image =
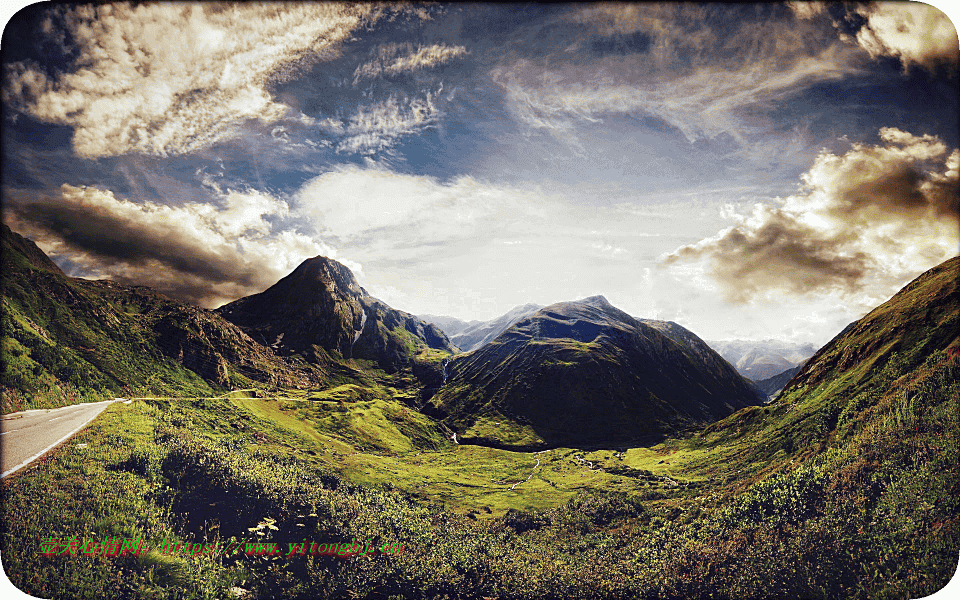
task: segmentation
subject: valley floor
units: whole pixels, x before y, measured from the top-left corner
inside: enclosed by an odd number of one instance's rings
[[[823,415],[832,387],[787,394],[771,405],[746,409],[702,432],[649,447],[587,451],[565,447],[527,454],[454,443],[438,423],[398,401],[370,394],[357,384],[265,398],[247,391],[212,398],[158,398],[111,405],[91,426],[27,470],[3,482],[2,548],[5,572],[19,588],[44,598],[704,598],[895,598],[924,596],[944,585],[954,572],[960,537],[960,424],[960,358],[940,351],[909,373],[896,372],[895,362],[846,403],[858,411]],[[403,552],[351,558],[289,553],[290,545],[308,542],[376,547],[401,543]],[[164,543],[246,548],[248,543],[277,543],[283,554],[163,552]],[[116,555],[78,550],[115,539],[139,539],[149,551]],[[43,554],[57,541],[56,556]]]

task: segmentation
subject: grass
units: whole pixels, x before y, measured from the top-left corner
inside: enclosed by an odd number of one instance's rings
[[[235,585],[266,597],[515,597],[519,598],[688,597],[892,597],[932,592],[952,573],[960,530],[958,499],[960,356],[939,352],[904,376],[874,373],[894,380],[877,402],[848,423],[849,435],[831,434],[816,454],[804,446],[765,462],[757,459],[756,442],[785,427],[807,423],[797,410],[805,403],[744,410],[701,433],[648,447],[586,450],[559,448],[533,453],[455,444],[443,438],[408,436],[434,423],[399,402],[374,399],[328,400],[233,395],[198,399],[158,399],[111,406],[94,424],[35,466],[3,484],[4,513],[2,547],[7,572],[18,586],[40,596],[58,598],[224,598]],[[48,558],[37,553],[41,536],[141,537],[156,545],[165,538],[186,543],[256,536],[258,531],[275,541],[371,539],[406,542],[408,555],[364,561],[147,554],[141,556]]]
[[[597,457],[575,449],[559,448],[536,454],[465,444],[458,445],[447,439],[436,422],[398,402],[375,400],[356,400],[357,395],[350,393],[352,401],[298,400],[287,398],[230,398],[228,402],[244,412],[243,423],[259,429],[253,435],[257,448],[292,449],[309,456],[312,466],[326,469],[354,483],[397,490],[429,502],[439,502],[461,514],[475,513],[482,518],[501,516],[509,509],[544,510],[560,506],[583,491],[627,491],[662,489],[669,496],[671,485],[665,480],[618,474],[587,466],[583,457],[596,461]],[[307,397],[328,397],[344,392],[345,385],[332,390],[312,392]]]

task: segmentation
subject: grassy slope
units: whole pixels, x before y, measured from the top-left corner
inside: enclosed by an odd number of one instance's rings
[[[2,262],[2,304],[0,310],[3,338],[0,347],[3,371],[0,375],[4,413],[33,408],[47,408],[113,397],[146,394],[208,396],[230,387],[289,385],[319,380],[319,371],[294,358],[284,363],[227,322],[211,312],[171,300],[149,289],[67,277],[31,242],[4,227]]]
[[[213,390],[209,384],[174,361],[164,358],[156,347],[153,333],[138,321],[136,308],[106,301],[83,285],[33,258],[29,259],[25,248],[9,243],[9,233],[4,234],[2,272],[2,351],[3,413],[30,408],[62,406],[80,401],[95,401],[149,388],[164,393],[177,392],[195,395],[209,395]]]
[[[958,361],[939,354],[885,395],[856,434],[795,469],[804,449],[766,467],[784,473],[755,485],[735,473],[742,464],[725,460],[748,446],[721,444],[708,451],[697,438],[627,452],[555,450],[537,455],[447,444],[439,450],[397,448],[403,432],[430,424],[417,418],[390,428],[351,416],[400,413],[403,405],[381,400],[345,400],[342,412],[352,427],[331,427],[325,418],[303,420],[295,415],[340,410],[340,402],[257,399],[155,400],[111,407],[103,419],[37,466],[3,485],[5,513],[2,546],[6,570],[21,588],[46,597],[218,597],[231,585],[287,597],[376,597],[377,590],[413,598],[449,591],[464,597],[663,597],[704,595],[740,598],[780,596],[874,597],[934,590],[949,574],[957,545]],[[154,544],[167,537],[185,541],[246,536],[267,518],[276,520],[275,541],[348,541],[353,537],[406,541],[409,555],[366,561],[281,560],[169,557],[51,559],[37,554],[39,536],[147,536]],[[913,387],[929,389],[924,406],[897,401]],[[355,445],[367,444],[367,451],[347,456]],[[460,514],[472,508],[479,520]],[[368,437],[380,435],[373,450]]]
[[[771,406],[745,409],[695,435],[650,447],[588,452],[560,448],[537,454],[451,444],[434,422],[391,398],[393,378],[380,375],[282,399],[235,397],[198,400],[158,400],[111,407],[102,419],[36,467],[3,484],[4,518],[1,542],[7,574],[22,588],[40,596],[70,598],[123,597],[181,598],[224,597],[233,584],[267,597],[361,597],[664,598],[697,597],[734,598],[903,598],[931,594],[951,577],[960,543],[960,358],[956,338],[956,260],[868,316],[808,364],[807,372]],[[276,541],[349,541],[351,537],[408,543],[404,555],[363,560],[161,557],[49,559],[36,551],[43,535],[144,535],[154,543],[167,536],[186,541],[247,536],[269,517],[278,529],[260,528]]]

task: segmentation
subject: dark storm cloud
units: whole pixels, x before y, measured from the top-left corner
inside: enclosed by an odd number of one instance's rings
[[[712,274],[723,286],[728,297],[738,302],[746,302],[759,293],[772,289],[801,295],[813,292],[832,291],[850,292],[856,290],[867,270],[874,265],[869,253],[861,251],[847,254],[850,240],[839,237],[832,237],[799,221],[792,213],[764,207],[756,212],[752,221],[732,228],[705,243],[683,247],[668,256],[664,264],[708,258]]]
[[[59,195],[44,195],[16,190],[7,193],[11,224],[15,229],[32,237],[55,256],[64,254],[80,268],[73,275],[107,277],[129,284],[146,284],[181,300],[209,306],[226,300],[261,291],[284,275],[302,259],[318,254],[332,254],[331,250],[292,230],[276,231],[263,217],[286,215],[286,203],[256,192],[223,194],[220,206],[190,203],[174,207],[145,202],[140,204],[116,198],[112,193],[95,188],[81,188],[64,185]]]

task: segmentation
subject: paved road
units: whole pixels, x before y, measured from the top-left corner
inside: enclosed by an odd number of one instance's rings
[[[0,419],[0,469],[4,478],[18,471],[76,433],[97,416],[109,405],[118,400],[108,400],[102,402],[73,405],[56,409],[41,409],[3,415]]]

